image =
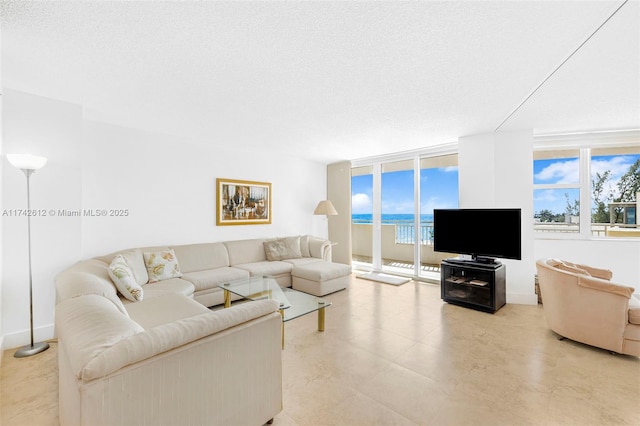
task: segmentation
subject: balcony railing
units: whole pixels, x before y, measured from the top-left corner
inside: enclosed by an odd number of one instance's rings
[[[407,220],[406,221],[400,220],[382,220],[382,225],[395,225],[395,244],[415,244],[415,225],[413,221]],[[420,232],[419,236],[421,245],[433,245],[433,222],[421,221],[419,230]],[[351,224],[358,225],[371,225],[371,221],[363,220],[353,220]]]

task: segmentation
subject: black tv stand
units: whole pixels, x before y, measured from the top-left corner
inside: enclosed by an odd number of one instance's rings
[[[457,258],[450,258],[443,260],[446,262],[452,264],[464,266],[468,266],[489,267],[494,269],[499,268],[502,264],[501,262],[494,259],[494,258],[479,257],[475,257],[471,259]]]
[[[479,263],[462,259],[447,259],[441,263],[441,298],[446,302],[490,313],[494,313],[506,304],[506,287],[505,283],[506,273],[506,267],[502,264]]]

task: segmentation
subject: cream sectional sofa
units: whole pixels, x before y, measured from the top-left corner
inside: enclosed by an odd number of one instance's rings
[[[350,267],[330,262],[331,244],[325,240],[306,236],[287,238],[301,246],[292,259],[269,260],[267,246],[271,240],[261,239],[130,249],[78,262],[55,277],[57,295],[55,318],[59,366],[59,418],[61,424],[105,425],[112,424],[237,424],[260,425],[270,420],[282,409],[281,318],[276,301],[268,300],[237,304],[228,309],[211,310],[206,307],[223,303],[223,292],[217,287],[220,283],[253,275],[271,275],[283,286],[292,286],[294,278],[291,274],[298,270],[316,280],[321,292],[344,288],[348,285]],[[141,290],[139,301],[131,301],[119,293],[110,274],[110,264],[117,257],[125,260]],[[145,263],[145,253],[167,252],[175,254],[180,276],[149,283],[150,271]],[[305,273],[305,266],[316,266]]]

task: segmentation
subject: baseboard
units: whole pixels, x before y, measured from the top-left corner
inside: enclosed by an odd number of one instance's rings
[[[535,293],[530,294],[512,293],[506,293],[506,302],[513,304],[534,305],[538,305],[538,299]]]
[[[0,367],[2,364],[2,362],[4,350],[4,335],[0,335]]]
[[[31,340],[30,335],[30,329],[20,331],[2,336],[2,348],[3,350],[22,347],[22,346],[29,345]],[[54,337],[54,324],[42,326],[34,329],[34,341],[37,342],[49,340]]]

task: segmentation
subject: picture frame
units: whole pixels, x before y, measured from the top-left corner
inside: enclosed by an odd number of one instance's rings
[[[216,178],[216,225],[220,226],[235,225],[246,225],[271,224],[272,220],[272,192],[271,183],[262,182]]]

